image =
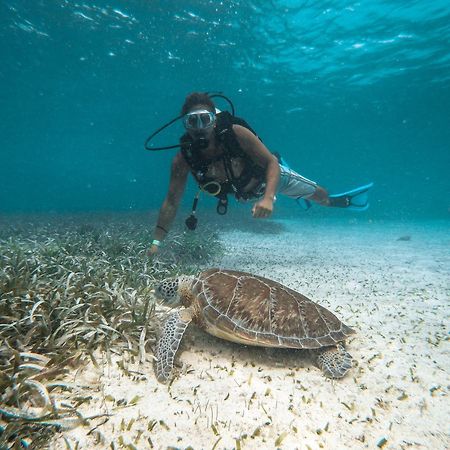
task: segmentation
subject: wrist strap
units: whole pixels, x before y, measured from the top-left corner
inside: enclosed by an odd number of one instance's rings
[[[154,239],[151,244],[154,245],[158,246],[158,248],[161,244],[161,241]]]

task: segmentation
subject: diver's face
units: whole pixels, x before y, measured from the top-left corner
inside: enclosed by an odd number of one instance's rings
[[[215,113],[210,110],[207,106],[203,105],[196,105],[186,114],[183,120],[183,123],[189,135],[194,139],[200,139],[198,138],[208,139],[212,136],[216,123]]]

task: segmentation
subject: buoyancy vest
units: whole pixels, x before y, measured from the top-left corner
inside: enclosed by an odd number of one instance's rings
[[[237,198],[246,200],[254,197],[258,194],[254,191],[244,192],[243,190],[248,184],[251,179],[256,179],[260,182],[255,184],[259,186],[265,181],[265,169],[255,163],[243,150],[240,145],[232,126],[236,124],[240,125],[248,129],[257,136],[254,131],[245,120],[232,115],[228,111],[223,111],[216,115],[215,139],[220,144],[224,152],[213,158],[205,158],[201,153],[201,149],[187,132],[180,138],[181,148],[181,152],[183,156],[190,168],[191,172],[199,186],[201,187],[212,181],[217,182],[215,179],[207,176],[208,169],[210,165],[222,159],[227,177],[225,181],[219,183],[221,188],[216,197],[223,199],[229,194],[233,194]],[[244,165],[241,174],[237,178],[233,172],[232,165],[232,158],[241,158]]]

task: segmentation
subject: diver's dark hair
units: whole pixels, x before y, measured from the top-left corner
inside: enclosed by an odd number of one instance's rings
[[[215,106],[213,102],[207,93],[199,92],[193,92],[187,96],[181,110],[181,114],[183,115],[187,114],[192,107],[196,105],[204,105],[213,112],[215,112]]]

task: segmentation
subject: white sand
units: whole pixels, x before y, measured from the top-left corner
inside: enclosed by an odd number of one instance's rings
[[[243,270],[271,278],[299,291],[333,311],[347,324],[359,331],[348,343],[348,350],[356,361],[354,369],[341,381],[329,381],[301,351],[273,351],[236,345],[211,337],[190,326],[178,357],[178,375],[170,386],[161,385],[155,379],[151,362],[145,364],[129,363],[127,368],[143,375],[127,375],[115,364],[100,371],[91,366],[76,375],[76,380],[83,383],[90,379],[92,400],[84,409],[86,413],[109,412],[113,414],[109,421],[87,437],[87,432],[102,420],[91,421],[91,427],[80,427],[65,434],[74,449],[77,440],[81,449],[110,448],[115,441],[115,448],[157,448],[232,449],[270,449],[275,447],[290,449],[360,449],[381,446],[385,449],[450,449],[449,427],[450,409],[448,398],[450,360],[448,339],[450,278],[450,236],[448,223],[389,223],[379,224],[305,221],[299,222],[280,222],[284,229],[280,234],[261,233],[225,232],[221,235],[229,250],[221,262],[222,267]],[[124,407],[116,406],[124,401],[129,403],[133,398],[137,403]],[[58,439],[53,448],[65,448],[63,441]],[[114,357],[115,362],[127,359],[127,355]],[[410,240],[396,240],[408,234]],[[100,438],[104,444],[93,445]]]

